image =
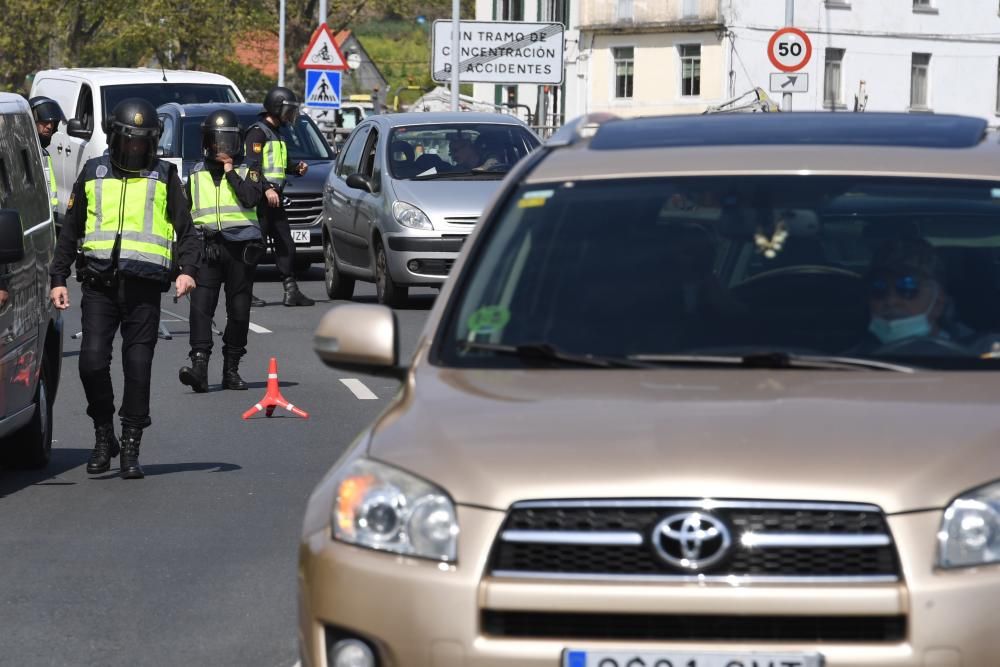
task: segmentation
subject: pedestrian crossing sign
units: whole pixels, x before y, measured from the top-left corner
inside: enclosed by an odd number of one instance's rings
[[[309,107],[331,109],[339,109],[341,105],[341,73],[337,71],[315,70],[306,70],[305,106]]]

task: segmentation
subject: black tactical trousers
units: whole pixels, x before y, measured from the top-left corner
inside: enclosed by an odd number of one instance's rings
[[[206,259],[200,267],[196,280],[196,286],[191,296],[190,321],[190,344],[192,351],[211,352],[213,346],[211,320],[217,307],[221,287],[225,287],[227,322],[223,337],[223,354],[245,354],[250,320],[250,306],[255,265],[245,263],[243,255],[245,242],[220,241],[216,244],[219,250],[218,259]]]
[[[268,206],[266,200],[257,207],[258,218],[264,240],[270,239],[274,247],[275,263],[282,279],[292,277],[295,254],[295,246],[292,240],[287,213],[283,207],[276,208]]]
[[[121,354],[124,373],[124,393],[119,413],[123,427],[146,428],[151,424],[149,413],[151,367],[158,333],[162,284],[156,281],[123,277],[113,287],[97,287],[83,283],[81,305],[83,334],[79,359],[79,372],[88,402],[87,413],[96,425],[112,423],[114,415],[114,393],[110,372],[113,341],[120,327],[122,338]]]

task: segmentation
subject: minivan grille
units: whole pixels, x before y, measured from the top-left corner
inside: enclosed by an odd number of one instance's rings
[[[698,501],[634,501],[548,501],[517,503],[512,507],[494,546],[489,569],[494,576],[529,576],[563,578],[684,578],[693,577],[724,578],[733,576],[771,580],[793,579],[898,581],[900,568],[885,518],[878,507],[870,505],[818,503],[715,501],[707,506]],[[688,544],[700,559],[715,552],[716,560],[699,568],[682,565],[665,557],[664,552],[691,556],[692,551],[683,552],[679,535],[668,536],[662,524],[668,517],[677,517],[670,526],[677,530],[684,517],[708,515],[728,536],[728,548],[720,539]]]
[[[322,194],[290,194],[286,193],[285,195],[289,200],[286,210],[288,215],[289,223],[293,225],[312,225],[322,213],[323,207],[323,201]]]
[[[478,216],[462,216],[458,217],[444,217],[445,222],[449,224],[460,225],[470,225],[475,224],[478,220]]]

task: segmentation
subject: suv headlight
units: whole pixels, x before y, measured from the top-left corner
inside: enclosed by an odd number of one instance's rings
[[[340,477],[337,488],[337,496],[330,516],[334,538],[354,545],[412,556],[450,562],[456,561],[458,528],[454,504],[443,490],[408,473],[381,463],[365,459],[360,459],[350,464]]]
[[[945,511],[938,537],[939,547],[938,565],[942,568],[956,568],[1000,562],[1000,481],[971,491],[954,500]]]
[[[404,226],[416,229],[429,230],[434,230],[429,218],[423,211],[409,203],[401,201],[395,201],[392,206],[393,215],[397,222]]]

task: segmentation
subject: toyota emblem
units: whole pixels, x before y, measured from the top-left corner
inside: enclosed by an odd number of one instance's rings
[[[707,513],[698,511],[690,511],[667,516],[654,527],[651,541],[658,555],[668,564],[687,571],[701,571],[716,563],[728,554],[731,546],[731,535],[727,526],[717,517]]]

